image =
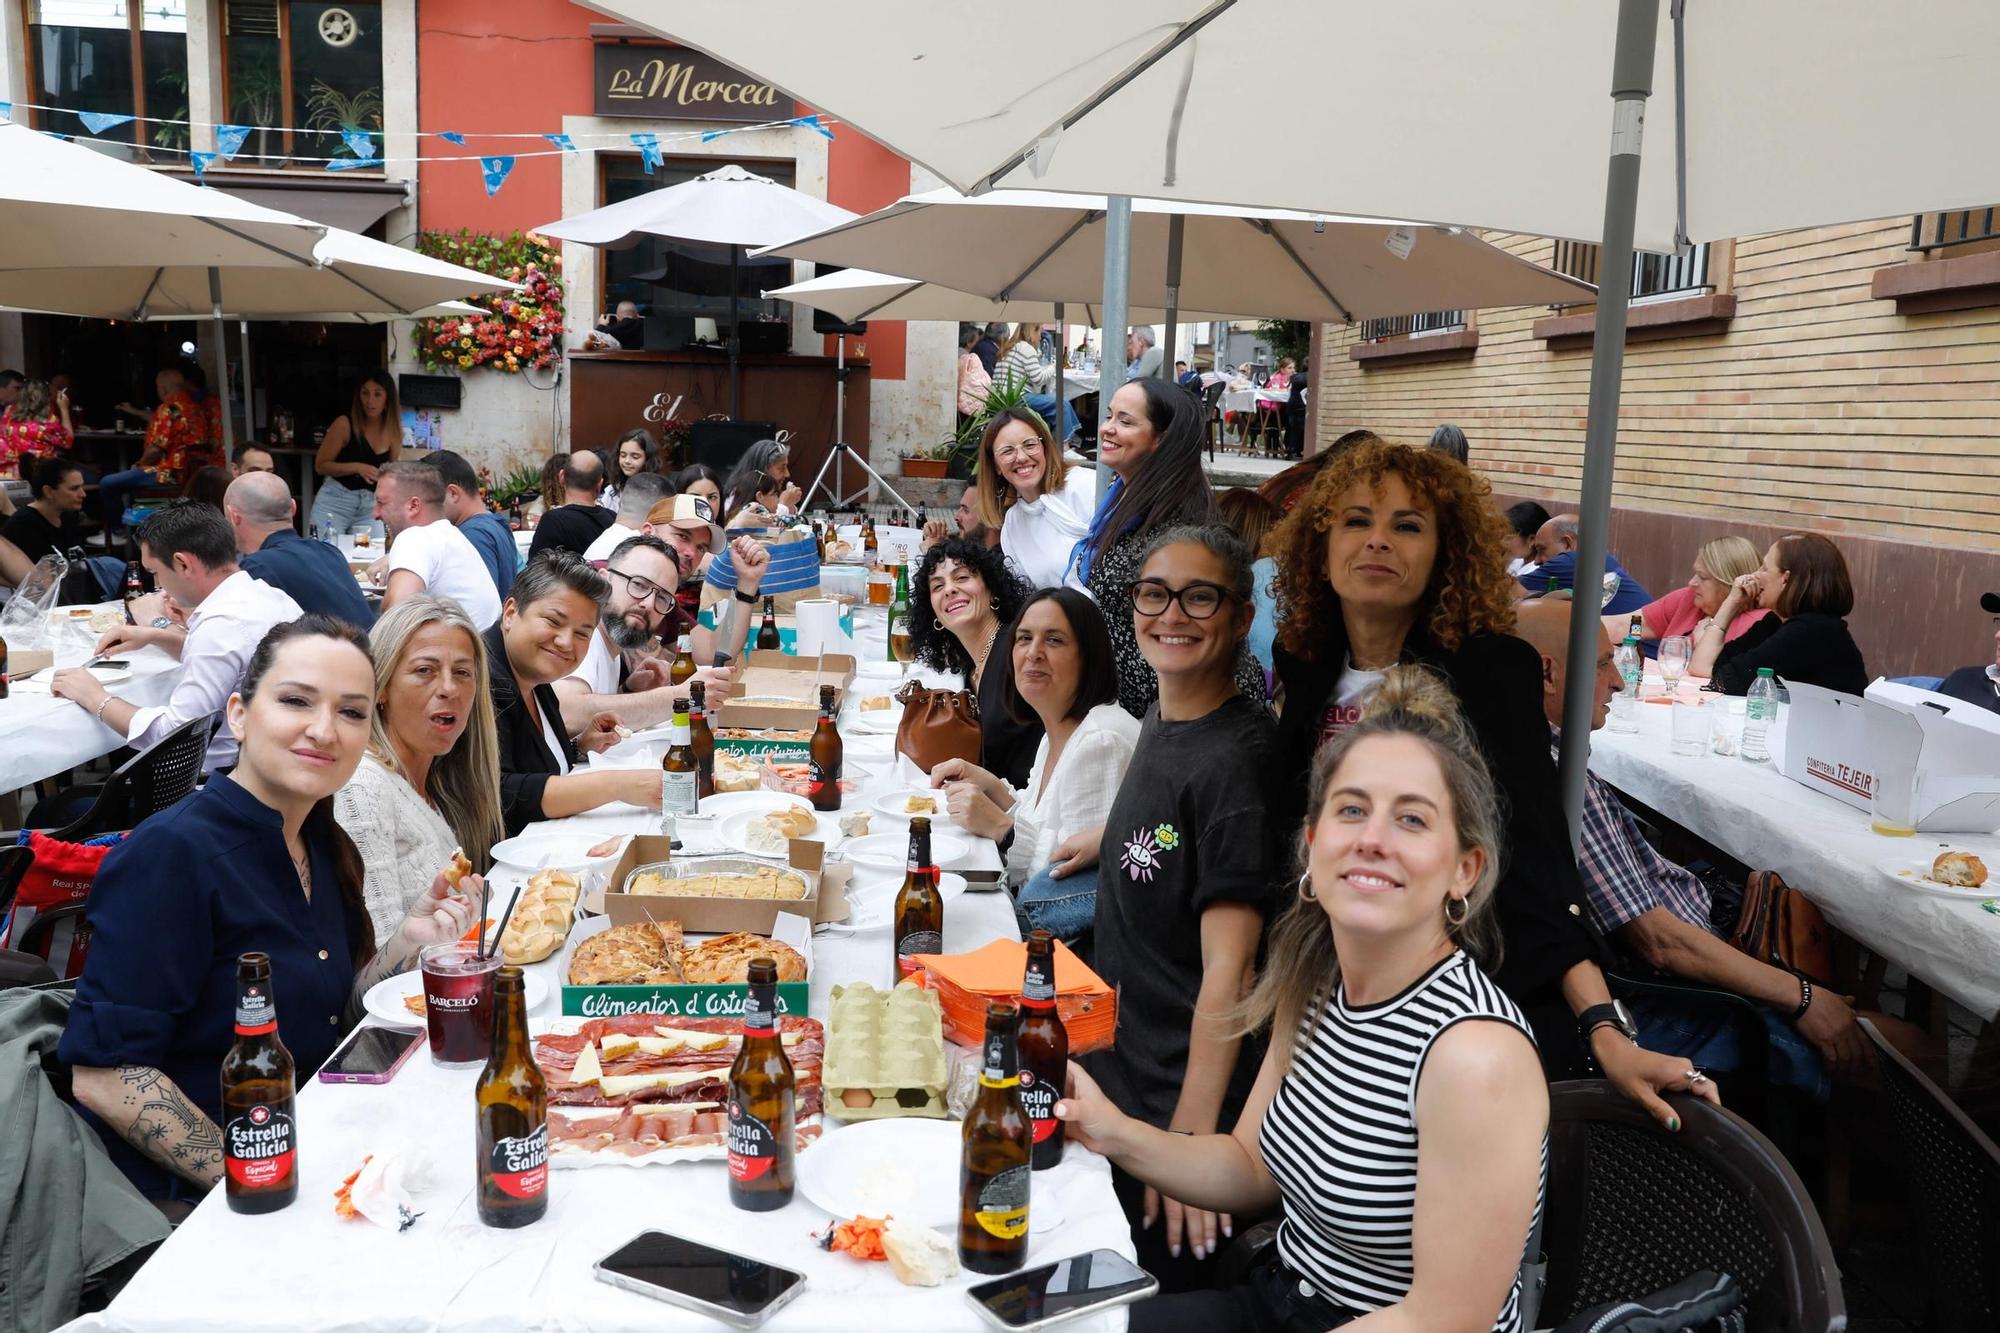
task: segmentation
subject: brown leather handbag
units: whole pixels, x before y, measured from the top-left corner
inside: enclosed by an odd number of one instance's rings
[[[1742,908],[1731,943],[1751,958],[1804,976],[1818,985],[1832,985],[1834,932],[1817,906],[1771,871],[1752,871],[1746,882]]]
[[[903,709],[894,747],[926,773],[946,759],[957,758],[977,764],[982,752],[982,734],[976,695],[966,690],[932,689],[913,681],[905,685],[896,696]]]

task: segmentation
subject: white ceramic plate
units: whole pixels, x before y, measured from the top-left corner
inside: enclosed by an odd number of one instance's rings
[[[841,849],[839,857],[857,865],[900,872],[906,867],[909,837],[906,832],[898,831],[848,840]],[[932,835],[932,858],[939,866],[960,861],[970,854],[971,845],[962,835],[941,831],[934,825]]]
[[[876,735],[893,736],[897,731],[902,714],[902,708],[898,706],[885,710],[857,711],[854,716],[855,730]]]
[[[912,1117],[897,1117],[856,1123],[824,1135],[797,1158],[798,1186],[811,1202],[837,1218],[893,1216],[900,1220],[934,1228],[957,1225],[962,1130],[959,1121]]]
[[[796,804],[808,804],[802,797],[782,792],[763,790],[738,792],[721,792],[699,800],[700,814],[717,816],[718,823],[730,816],[750,811],[765,812]]]
[[[425,1027],[425,1018],[410,1012],[405,1006],[404,999],[422,992],[422,977],[415,968],[381,980],[364,995],[364,1008],[368,1014],[387,1026],[404,1029]],[[531,1014],[547,997],[547,984],[532,971],[524,974],[526,1005]]]
[[[1993,868],[1989,862],[1989,877],[1986,883],[1976,888],[1948,885],[1930,878],[1928,873],[1935,857],[1921,858],[1904,856],[1887,858],[1876,863],[1880,872],[1903,888],[1912,889],[1955,900],[1975,902],[2000,896],[2000,883],[1991,872]]]
[[[864,929],[887,925],[893,912],[896,897],[902,883],[902,874],[869,873],[855,875],[848,883],[845,894],[849,909],[848,926]],[[967,891],[968,883],[963,876],[953,872],[940,872],[940,895],[947,903]]]
[[[759,846],[752,843],[749,833],[752,824],[762,820],[771,807],[764,810],[747,810],[724,817],[716,827],[717,840],[722,847],[753,856],[782,859],[786,854],[784,850],[775,846]],[[841,839],[837,819],[827,814],[815,813],[815,832],[808,836],[823,843],[830,849]],[[806,805],[796,798],[786,798],[789,804]]]
[[[607,864],[623,851],[622,844],[608,854],[594,859],[587,856],[587,851],[612,836],[563,831],[553,828],[531,829],[495,845],[492,854],[495,864],[529,872],[550,867],[573,869],[599,864]]]
[[[878,798],[871,804],[874,810],[896,819],[906,821],[914,816],[927,814],[933,821],[935,839],[937,822],[948,818],[944,805],[942,790],[910,788],[892,792]],[[934,807],[927,812],[906,810],[906,803],[910,797],[919,797],[930,800]]]

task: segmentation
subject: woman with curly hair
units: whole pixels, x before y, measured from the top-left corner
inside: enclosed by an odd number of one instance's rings
[[[1018,789],[1025,786],[1044,732],[1040,723],[1015,721],[1006,704],[1010,654],[993,652],[1007,626],[1011,624],[1033,590],[1010,569],[1001,550],[954,536],[927,551],[912,580],[908,622],[916,662],[934,671],[957,673],[978,699],[982,736],[980,767]]]
[[[1497,906],[1506,951],[1496,979],[1532,1020],[1544,1061],[1558,1076],[1578,1068],[1584,1046],[1615,1085],[1671,1126],[1678,1123],[1655,1092],[1682,1078],[1684,1062],[1644,1051],[1631,1038],[1630,1018],[1612,1003],[1597,961],[1601,948],[1584,923],[1584,895],[1561,807],[1550,733],[1540,702],[1544,683],[1539,653],[1514,635],[1513,585],[1504,568],[1505,521],[1490,501],[1488,484],[1447,453],[1378,441],[1361,444],[1327,465],[1272,537],[1278,600],[1285,613],[1274,658],[1286,701],[1278,728],[1279,792],[1296,801],[1320,746],[1354,724],[1391,666],[1415,662],[1431,668],[1450,685],[1487,759],[1506,811]],[[1297,821],[1304,810],[1288,807],[1284,816]]]

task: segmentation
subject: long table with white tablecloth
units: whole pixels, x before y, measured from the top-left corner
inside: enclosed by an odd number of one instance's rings
[[[51,695],[49,684],[56,668],[45,668],[26,678],[12,681],[7,699],[0,699],[0,793],[15,791],[107,755],[126,744],[124,737],[74,703]],[[125,655],[128,667],[96,673],[114,696],[142,707],[165,703],[181,677],[181,662],[157,648],[147,647]],[[79,665],[88,659],[98,632],[86,624],[64,625],[67,608],[53,615],[56,667]],[[109,611],[115,604],[76,610]]]

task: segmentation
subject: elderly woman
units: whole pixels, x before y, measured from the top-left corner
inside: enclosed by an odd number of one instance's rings
[[[1744,695],[1762,667],[1770,667],[1783,682],[1800,682],[1861,696],[1871,680],[1845,619],[1854,606],[1853,584],[1839,547],[1821,534],[1794,532],[1780,537],[1768,548],[1759,568],[1738,577],[1695,644],[1689,670],[1692,675],[1708,675],[1725,694]],[[1739,637],[1725,641],[1725,630],[1750,606],[1771,614]]]
[[[1701,637],[1738,579],[1757,569],[1760,557],[1754,545],[1742,537],[1730,535],[1706,541],[1695,555],[1690,580],[1683,586],[1639,609],[1641,641],[1650,656],[1661,640],[1672,637]],[[1734,642],[1769,614],[1765,609],[1744,604],[1723,627],[1723,642]],[[1606,628],[1615,643],[1623,639],[1630,628],[1631,615],[1604,616]]]
[[[1356,723],[1315,760],[1303,829],[1306,873],[1271,933],[1268,962],[1237,1020],[1271,1035],[1247,1101],[1232,1125],[1187,1126],[1179,1136],[1130,1113],[1075,1065],[1057,1115],[1079,1141],[1162,1195],[1227,1214],[1281,1213],[1274,1252],[1234,1286],[1159,1296],[1132,1309],[1133,1330],[1367,1328],[1521,1330],[1519,1264],[1540,1203],[1549,1099],[1525,1016],[1483,972],[1498,947],[1491,909],[1501,842],[1493,783],[1448,691],[1419,668],[1396,668]]]
[[[1037,589],[1060,585],[1076,543],[1086,535],[1098,501],[1094,468],[1070,468],[1041,415],[1025,408],[1006,408],[992,418],[982,436],[974,489],[980,518],[986,527],[1000,531],[1000,547],[1015,570]]]
[[[1025,784],[1042,731],[1039,722],[1016,721],[1004,706],[1009,654],[996,652],[1007,629],[1031,591],[1009,568],[999,550],[959,538],[950,538],[927,550],[911,579],[910,632],[915,661],[933,671],[955,673],[977,697],[982,731],[981,766],[1016,787]]]
[[[618,740],[616,715],[601,712],[586,726],[579,741],[567,735],[554,682],[574,673],[585,655],[610,593],[607,579],[572,552],[551,549],[531,560],[518,576],[498,621],[484,635],[499,754],[502,817],[508,834],[518,833],[530,823],[570,816],[618,802],[658,809],[662,797],[657,769],[629,769],[577,772],[582,752],[604,749]]]
[[[1094,919],[1097,877],[1094,869],[1059,880],[1048,873],[1058,847],[1071,837],[1103,826],[1131,756],[1140,725],[1116,703],[1116,680],[1109,637],[1097,606],[1073,588],[1045,588],[1031,595],[1011,626],[1011,674],[1006,677],[1003,698],[1008,716],[1019,723],[1039,721],[1043,734],[1025,785],[1018,788],[979,765],[951,759],[931,770],[932,786],[943,787],[948,814],[957,826],[1006,844],[1008,880],[1018,890],[1017,909],[1024,931],[1046,929],[1077,948],[1085,942]]]
[[[328,616],[307,616],[272,629],[253,652],[240,688],[227,702],[226,723],[241,745],[238,765],[169,809],[144,820],[103,862],[90,899],[91,946],[57,1055],[71,1069],[74,1099],[97,1127],[111,1156],[145,1195],[160,1200],[191,1200],[221,1179],[223,1167],[219,1065],[235,1039],[238,957],[251,951],[269,956],[279,1034],[304,1078],[325,1061],[348,1030],[344,1016],[374,982],[413,965],[422,946],[460,938],[472,918],[482,881],[472,875],[453,888],[435,866],[425,888],[378,947],[365,906],[361,860],[334,812],[334,794],[350,779],[368,743],[376,691],[374,670],[360,632]]]
[[[1065,581],[1090,593],[1102,609],[1112,636],[1119,677],[1119,703],[1135,717],[1142,717],[1158,693],[1157,679],[1136,638],[1127,593],[1151,536],[1164,526],[1213,523],[1217,505],[1199,458],[1205,443],[1200,402],[1167,381],[1150,378],[1127,382],[1112,395],[1106,420],[1099,428],[1100,459],[1115,475],[1101,499],[1089,530],[1077,547]],[[1242,692],[1261,703],[1266,696],[1264,675],[1245,643],[1236,675]]]
[[[335,797],[336,814],[357,844],[364,871],[364,899],[378,939],[386,935],[427,888],[431,875],[461,850],[476,870],[488,866],[491,846],[505,836],[500,804],[500,775],[484,641],[457,601],[420,595],[398,603],[379,618],[370,635],[376,663],[376,705],[368,748],[353,776]]]
[[[1577,1068],[1585,1047],[1613,1084],[1667,1122],[1673,1114],[1654,1092],[1684,1075],[1687,1064],[1638,1048],[1625,1020],[1598,1022],[1612,1011],[1595,941],[1583,924],[1583,889],[1556,793],[1557,779],[1542,703],[1541,657],[1514,634],[1513,585],[1502,567],[1502,524],[1484,480],[1444,452],[1375,441],[1357,445],[1328,463],[1272,538],[1279,602],[1287,609],[1274,657],[1285,700],[1279,726],[1279,791],[1295,800],[1303,791],[1317,751],[1355,722],[1391,667],[1411,662],[1430,667],[1452,688],[1505,800],[1497,916],[1506,944],[1496,979],[1532,1021],[1543,1058],[1555,1072]]]

